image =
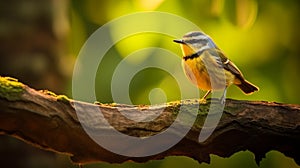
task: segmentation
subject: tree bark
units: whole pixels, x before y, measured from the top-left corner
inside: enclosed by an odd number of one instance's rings
[[[248,150],[254,152],[257,164],[264,157],[266,152],[273,150],[279,151],[294,159],[298,165],[300,162],[300,105],[290,104],[285,104],[261,101],[244,101],[227,99],[221,120],[215,130],[209,138],[203,142],[198,142],[198,137],[201,130],[208,128],[203,128],[203,122],[207,116],[207,112],[210,106],[214,101],[210,100],[205,104],[198,105],[198,100],[187,100],[167,103],[162,105],[139,105],[139,106],[116,104],[94,104],[81,102],[69,99],[64,96],[59,96],[47,91],[37,91],[10,78],[6,79],[0,77],[5,82],[0,82],[0,133],[15,137],[42,149],[69,155],[74,162],[83,164],[92,162],[103,161],[113,163],[121,163],[130,160],[138,162],[145,162],[149,160],[162,159],[167,156],[176,155],[184,155],[195,159],[200,162],[210,162],[209,154],[215,154],[222,157],[228,157],[234,153],[243,150]],[[90,121],[84,124],[92,130],[95,117],[99,114],[99,109],[109,124],[121,133],[136,137],[147,137],[155,135],[167,129],[175,120],[180,107],[184,105],[187,107],[197,107],[198,112],[194,117],[192,113],[188,115],[197,119],[192,127],[184,137],[178,143],[162,153],[144,157],[131,157],[119,155],[109,151],[92,140],[83,128],[77,114],[86,114],[90,116]],[[158,113],[162,111],[158,117],[151,121],[147,122],[136,122],[125,117],[120,111],[138,117],[145,112]],[[99,130],[105,135],[108,127],[94,125]],[[173,137],[180,136],[180,130],[174,130],[171,132]],[[128,148],[134,148],[134,144],[129,144]],[[191,109],[185,108],[186,112]],[[158,143],[169,143],[167,142],[156,142]],[[75,110],[75,104],[77,112]]]

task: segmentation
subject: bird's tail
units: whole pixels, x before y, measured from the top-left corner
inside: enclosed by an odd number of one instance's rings
[[[258,91],[259,89],[258,87],[251,83],[246,80],[244,80],[239,84],[236,85],[246,94],[250,94],[254,92],[254,91]]]

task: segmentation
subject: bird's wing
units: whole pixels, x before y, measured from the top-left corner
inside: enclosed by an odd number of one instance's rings
[[[223,52],[217,49],[208,49],[211,55],[212,55],[218,60],[220,61],[216,61],[217,63],[222,65],[225,70],[229,71],[233,74],[239,79],[244,80],[243,74],[241,72],[236,65],[227,58],[223,53]]]

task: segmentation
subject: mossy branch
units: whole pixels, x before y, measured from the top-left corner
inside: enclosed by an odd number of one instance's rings
[[[176,155],[182,155],[190,157],[202,162],[210,162],[209,154],[214,154],[224,157],[228,157],[234,153],[243,150],[251,150],[255,155],[256,161],[259,162],[266,152],[273,150],[277,150],[294,159],[299,165],[300,161],[300,105],[273,103],[275,102],[253,101],[240,101],[227,99],[225,108],[221,119],[217,127],[211,136],[201,144],[198,140],[199,132],[201,131],[202,125],[211,102],[200,105],[196,121],[190,130],[179,143],[162,153],[145,157],[128,157],[115,154],[103,148],[96,143],[86,134],[79,121],[74,108],[74,104],[80,107],[81,111],[92,116],[99,112],[95,108],[100,108],[102,113],[112,126],[119,131],[125,134],[138,137],[142,137],[154,135],[168,128],[173,122],[179,109],[183,105],[190,107],[194,107],[199,101],[195,100],[172,102],[164,105],[151,106],[136,106],[116,104],[90,104],[69,99],[65,96],[61,95],[57,95],[48,91],[37,91],[23,84],[12,78],[6,78],[0,77],[0,133],[10,135],[43,149],[65,154],[70,156],[73,161],[77,163],[87,163],[91,162],[104,161],[112,163],[121,163],[130,160],[138,162],[144,162],[155,159],[162,159],[167,156]],[[135,122],[124,117],[117,109],[121,109],[133,115],[139,116],[140,113],[150,109],[154,112],[163,110],[162,114],[150,122]],[[179,132],[174,131],[174,136]],[[105,134],[105,128],[101,128]],[[94,123],[93,118],[90,123]]]

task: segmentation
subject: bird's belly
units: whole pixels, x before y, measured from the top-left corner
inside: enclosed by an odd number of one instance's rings
[[[233,83],[234,76],[229,72],[224,71],[224,69],[217,68],[217,70],[211,70],[209,74],[204,63],[199,59],[201,58],[195,58],[197,59],[187,60],[182,62],[184,69],[184,71],[189,80],[195,85],[202,90],[220,90],[224,89],[224,87],[229,85]]]

